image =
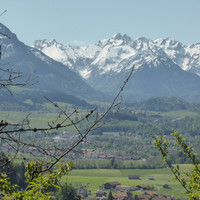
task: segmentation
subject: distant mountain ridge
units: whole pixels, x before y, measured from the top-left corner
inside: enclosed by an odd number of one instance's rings
[[[99,41],[98,43],[84,47],[75,47],[68,45],[59,44],[55,40],[51,41],[43,40],[38,40],[34,43],[34,47],[45,53],[58,61],[68,65],[72,70],[80,74],[91,86],[108,94],[114,95],[115,91],[119,88],[128,75],[132,66],[134,66],[134,73],[125,89],[123,96],[129,101],[140,100],[144,100],[156,96],[177,96],[192,101],[200,101],[200,43],[188,46],[184,45],[176,40],[170,38],[164,39],[158,39],[154,41],[143,37],[134,40],[131,37],[117,33],[112,38]]]
[[[58,91],[61,93],[72,95],[83,99],[94,100],[98,99],[103,100],[103,94],[86,84],[84,80],[78,75],[73,71],[66,66],[61,63],[54,60],[35,48],[26,45],[18,40],[16,35],[11,32],[7,27],[0,23],[0,32],[6,35],[10,38],[0,35],[0,39],[2,51],[1,68],[6,69],[10,68],[18,72],[22,72],[22,75],[28,76],[34,74],[38,78],[34,81],[38,83],[31,85],[30,88],[51,91]]]
[[[135,39],[135,40],[125,34],[123,37],[120,33],[116,33],[113,37],[109,39],[101,40],[96,44],[83,47],[77,47],[69,45],[60,44],[55,40],[51,41],[45,40],[36,40],[33,46],[43,52],[47,55],[60,62],[68,66],[72,69],[79,72],[82,77],[88,79],[87,73],[83,73],[87,71],[87,64],[94,65],[101,65],[100,70],[103,64],[109,64],[109,67],[105,65],[104,66],[105,69],[101,73],[105,73],[111,70],[119,72],[123,68],[118,65],[121,61],[129,57],[133,56],[139,52],[144,51],[157,51],[162,50],[166,55],[172,59],[174,63],[180,66],[183,70],[188,71],[195,73],[200,76],[200,42],[198,43],[187,46],[171,38],[152,40],[142,37]],[[104,62],[111,59],[112,57],[112,63]],[[83,62],[85,65],[81,67],[79,62]]]
[[[184,70],[189,71],[196,74],[200,76],[200,42],[187,46],[173,39],[167,38],[165,39],[159,39],[155,40],[155,44],[159,46],[162,50],[164,50],[167,55],[178,65]]]
[[[27,75],[34,73],[36,74],[38,83],[31,86],[34,89],[57,91],[64,94],[73,95],[82,99],[97,100],[105,100],[105,94],[114,97],[121,86],[129,74],[132,67],[134,66],[134,72],[123,92],[123,98],[127,101],[139,101],[158,96],[171,96],[180,97],[192,101],[200,101],[200,43],[188,46],[169,38],[165,39],[158,39],[154,41],[143,37],[137,39],[133,39],[127,35],[116,34],[110,39],[101,40],[95,44],[83,47],[76,47],[60,44],[56,41],[40,40],[36,41],[32,48],[28,46],[18,40],[16,35],[12,33],[9,29],[0,23],[0,31],[11,38],[0,35],[0,40],[2,48],[1,68],[12,68],[16,71],[20,71]]]

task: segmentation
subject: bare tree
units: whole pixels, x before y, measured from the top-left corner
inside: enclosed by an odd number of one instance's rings
[[[132,69],[131,73],[110,105],[103,114],[98,113],[98,108],[94,108],[89,111],[86,115],[81,117],[80,119],[76,120],[76,116],[79,111],[75,108],[72,113],[68,114],[67,110],[63,110],[58,104],[53,102],[47,97],[45,97],[48,101],[52,103],[58,110],[58,114],[55,120],[48,122],[48,125],[45,127],[39,128],[41,127],[31,127],[30,125],[29,114],[20,122],[15,123],[9,122],[5,120],[1,120],[0,125],[0,140],[5,143],[9,145],[11,152],[15,152],[13,159],[20,153],[20,149],[27,147],[27,148],[32,147],[36,151],[44,156],[46,156],[50,159],[46,162],[45,170],[50,170],[53,166],[70,152],[76,148],[81,142],[83,142],[87,135],[94,130],[108,123],[111,119],[105,121],[105,117],[107,116],[109,112],[114,110],[114,113],[117,114],[121,104],[121,100],[120,95],[131,76],[133,69]],[[51,130],[59,131],[58,130],[63,128],[67,128],[72,127],[77,131],[77,136],[74,142],[70,146],[63,148],[58,147],[60,146],[51,146],[41,147],[34,143],[30,143],[23,140],[22,133],[29,133],[42,132],[43,134]],[[89,125],[83,130],[78,127],[81,122]],[[8,85],[4,84],[4,89],[5,87],[9,91]],[[9,85],[17,85],[13,83],[9,83]],[[6,162],[10,162],[9,158]]]
[[[114,113],[113,117],[117,114],[120,108],[122,100],[121,94],[129,80],[134,70],[133,66],[129,75],[124,82],[113,100],[104,112],[99,112],[99,108],[95,107],[90,110],[84,115],[80,115],[79,118],[75,117],[79,114],[79,110],[75,109],[70,113],[65,109],[61,108],[58,104],[52,101],[47,97],[43,97],[57,109],[57,116],[43,127],[32,127],[30,119],[30,114],[26,115],[22,120],[16,122],[10,121],[7,119],[0,119],[0,148],[6,144],[7,148],[0,156],[0,169],[8,168],[17,157],[20,156],[27,162],[26,169],[26,180],[29,184],[25,190],[16,192],[15,186],[10,183],[6,175],[0,172],[0,196],[4,197],[8,196],[14,199],[20,199],[33,196],[35,200],[37,195],[43,199],[51,199],[50,195],[44,191],[50,186],[57,187],[59,178],[68,172],[71,167],[69,163],[60,166],[56,171],[53,169],[55,165],[71,152],[75,150],[78,145],[85,140],[89,133],[96,129],[101,127],[110,122],[111,118],[107,120],[107,116],[110,112]],[[1,60],[2,50],[0,45],[0,89],[5,89],[13,96],[10,86],[16,86],[21,87],[34,84],[35,78],[34,74],[26,77],[22,73],[9,68],[6,69],[2,67]],[[76,133],[73,142],[62,146],[58,145],[48,145],[48,133],[51,131],[57,131],[72,127]],[[24,134],[34,135],[39,133],[44,135],[43,140],[39,143],[32,142],[23,138]],[[22,150],[31,149],[35,151],[30,153],[35,157],[35,161],[28,159],[22,152]],[[44,161],[39,159],[38,154],[39,154],[43,157],[49,158]],[[0,33],[3,37],[9,38],[9,36],[3,33]],[[81,124],[85,124],[84,129],[80,127]],[[47,198],[43,198],[45,194]]]
[[[47,171],[51,169],[63,158],[78,146],[82,142],[83,142],[88,134],[94,130],[102,126],[110,121],[111,119],[105,121],[105,118],[108,114],[111,111],[117,114],[121,104],[121,94],[123,90],[130,78],[132,74],[134,69],[132,68],[129,75],[123,84],[116,96],[108,107],[104,112],[100,114],[97,107],[92,109],[85,115],[76,120],[76,115],[80,112],[75,108],[70,114],[65,110],[61,108],[58,104],[52,101],[47,97],[45,97],[47,101],[51,103],[58,111],[58,115],[53,121],[49,121],[47,127],[31,127],[30,120],[30,115],[25,116],[23,120],[19,122],[15,123],[9,121],[1,118],[0,125],[0,137],[1,143],[6,143],[9,148],[10,152],[14,153],[14,156],[8,156],[8,155],[12,155],[7,152],[8,157],[2,159],[0,168],[7,165],[15,159],[17,155],[21,155],[25,161],[27,159],[24,155],[20,153],[22,148],[32,148],[36,152],[35,156],[39,154],[49,158],[44,163],[44,167],[41,172]],[[73,127],[76,131],[76,138],[73,143],[68,146],[66,145],[62,147],[58,145],[51,146],[47,145],[46,146],[42,146],[36,143],[30,142],[23,139],[23,133],[27,133],[31,134],[41,132],[39,133],[45,134],[51,130],[57,131],[64,128],[68,128]],[[15,71],[11,69],[4,69],[0,67],[0,89],[5,89],[12,95],[10,88],[10,86],[26,86],[32,84],[35,76],[31,75],[24,80],[23,73]],[[87,126],[83,131],[79,126],[80,122],[81,123],[89,124]],[[0,33],[2,36],[10,38],[6,35],[4,33]],[[47,142],[48,141],[44,141],[43,144]],[[34,156],[34,153],[31,154]]]

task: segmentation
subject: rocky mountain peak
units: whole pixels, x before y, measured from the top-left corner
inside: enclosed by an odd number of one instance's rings
[[[117,33],[113,35],[112,39],[115,40],[123,40],[123,36],[119,33]]]
[[[140,55],[143,61],[147,60],[149,61],[154,59],[157,64],[156,54],[162,54],[163,58],[167,56],[176,64],[180,66],[183,70],[188,70],[194,73],[199,74],[200,68],[200,55],[199,44],[192,45],[188,47],[180,42],[172,38],[158,39],[154,41],[145,37],[141,37],[134,39],[125,34],[124,35],[117,33],[109,39],[101,40],[96,44],[79,48],[73,47],[67,45],[55,44],[55,42],[48,42],[48,45],[40,44],[37,45],[37,42],[34,46],[45,53],[52,58],[70,66],[70,68],[79,73],[84,78],[90,76],[85,76],[85,71],[90,72],[89,74],[92,74],[91,71],[99,69],[100,73],[119,72],[126,69],[127,64],[121,65],[129,60],[133,60],[133,56],[139,58],[136,54]],[[137,60],[133,61],[137,63]]]
[[[1,23],[0,24],[0,34],[1,32],[0,37],[2,39],[7,38],[11,38],[15,37],[16,39],[16,35],[11,32],[8,28]]]
[[[177,51],[181,51],[180,50],[185,48],[187,46],[185,45],[184,45],[180,42],[172,38],[167,38],[163,39],[162,38],[158,39],[154,41],[156,45],[166,50],[172,50],[172,49]]]

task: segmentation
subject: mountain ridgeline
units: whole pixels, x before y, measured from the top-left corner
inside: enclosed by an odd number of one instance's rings
[[[60,44],[55,40],[51,41],[45,40],[37,40],[31,48],[18,40],[16,35],[1,23],[0,25],[0,32],[10,37],[0,36],[2,51],[1,68],[4,69],[12,68],[13,70],[23,72],[23,75],[35,74],[35,83],[28,88],[49,92],[52,91],[53,93],[57,92],[63,97],[67,95],[72,95],[85,100],[93,100],[104,101],[114,97],[126,79],[130,72],[132,67],[134,67],[134,71],[122,94],[125,101],[131,102],[136,101],[143,101],[153,97],[179,97],[191,101],[200,101],[200,43],[187,46],[179,42],[169,38],[165,39],[158,39],[154,41],[143,37],[137,39],[133,39],[127,35],[115,34],[112,38],[99,41],[95,44],[83,47],[76,47],[68,45]]]
[[[72,47],[74,46],[60,44],[54,40],[53,41],[43,40],[37,40],[34,45],[34,47],[56,60],[61,62],[74,71],[80,74],[87,83],[98,90],[110,95],[114,96],[116,92],[128,75],[132,66],[135,68],[134,73],[129,82],[123,94],[124,99],[128,101],[138,101],[145,100],[152,97],[159,96],[171,96],[180,97],[190,101],[200,101],[200,43],[188,46],[184,45],[181,43],[170,38],[164,39],[158,39],[154,41],[143,37],[136,39],[135,40],[126,35],[122,35],[118,33],[109,39],[102,40],[95,44],[83,47]]]
[[[54,94],[56,90],[60,95],[63,93],[63,96],[67,96],[64,94],[73,95],[82,99],[93,100],[98,99],[103,101],[104,96],[101,92],[97,91],[90,86],[78,75],[73,71],[63,64],[54,60],[35,48],[30,47],[21,42],[17,39],[16,35],[12,33],[9,29],[2,24],[0,24],[0,32],[9,37],[1,35],[0,36],[2,54],[1,63],[1,69],[11,69],[17,72],[22,72],[22,76],[25,76],[24,81],[30,75],[34,75],[34,78],[31,85],[27,86],[28,88],[33,89],[49,91],[53,91]]]

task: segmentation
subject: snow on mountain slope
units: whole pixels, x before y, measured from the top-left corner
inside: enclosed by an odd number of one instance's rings
[[[26,74],[36,71],[40,83],[32,86],[37,89],[56,90],[60,92],[66,92],[70,94],[74,94],[81,98],[102,99],[104,93],[114,97],[121,86],[126,79],[130,72],[130,68],[134,65],[134,72],[123,92],[123,96],[127,101],[142,100],[156,96],[178,96],[193,101],[200,101],[200,77],[193,73],[199,74],[200,43],[194,45],[186,46],[172,39],[159,39],[155,41],[142,37],[135,40],[126,35],[116,34],[111,38],[99,41],[98,43],[84,47],[76,47],[60,44],[54,40],[53,41],[41,40],[36,41],[33,48],[26,45],[19,41],[16,36],[12,33],[4,26],[0,23],[0,30],[12,38],[10,39],[1,36],[2,56],[2,62],[11,64],[14,70],[21,71]],[[78,72],[83,78],[83,79],[75,73]],[[94,89],[98,89],[103,92],[101,93]],[[53,57],[56,61],[47,56]],[[191,71],[192,73],[186,72]]]
[[[124,41],[123,38],[119,37],[116,38],[117,35],[114,36],[114,37],[107,41],[107,44],[103,47],[101,52],[99,53],[91,64],[93,66],[97,66],[101,74],[102,74],[106,73],[110,71],[119,72],[121,71],[121,68],[119,67],[119,63],[123,60],[133,56],[138,52],[136,50],[132,48],[131,44],[131,40],[127,45],[127,41]]]
[[[34,45],[32,46],[41,51],[50,57],[66,65],[69,65],[69,67],[73,68],[73,65],[76,60],[81,57],[92,59],[95,56],[96,52],[101,51],[101,47],[98,45],[91,45],[83,47],[73,47],[69,45],[60,44],[55,40],[50,41],[46,40],[36,40],[34,44]]]
[[[188,67],[188,70],[194,73],[195,73],[200,76],[200,42],[195,44],[194,44],[187,47],[186,48],[187,58],[185,58],[184,67],[185,65],[187,69]]]
[[[44,53],[55,60],[56,60],[63,63],[63,64],[71,66],[73,64],[68,60],[72,59],[74,59],[76,58],[74,50],[70,45],[63,45],[56,42],[56,40],[50,41],[46,40],[40,41],[42,40],[37,40],[36,42],[35,40],[34,47],[36,48]]]
[[[154,41],[156,45],[160,47],[174,62],[180,66],[182,66],[184,62],[186,52],[185,51],[185,46],[181,43],[171,38],[168,38],[164,39],[158,39]]]
[[[157,45],[162,49],[163,49],[168,56],[178,65],[183,69],[183,70],[192,72],[200,76],[200,43],[194,44],[187,46],[171,38],[167,38],[165,39],[158,39],[154,41],[156,45]]]
[[[38,45],[41,50],[51,56],[46,50],[47,47],[52,50],[51,53],[55,52],[53,55],[55,60],[61,60],[59,56],[57,56],[57,52],[61,51],[60,56],[67,55],[64,59],[65,63],[70,62],[72,69],[80,74],[85,79],[88,84],[97,89],[110,95],[115,95],[115,93],[124,81],[128,75],[132,66],[134,66],[134,72],[124,92],[124,97],[129,101],[146,99],[155,96],[176,96],[184,98],[188,100],[200,100],[200,43],[193,45],[187,46],[171,38],[153,40],[142,37],[135,39],[133,39],[128,36],[117,33],[112,38],[99,41],[97,44],[84,47],[79,47],[65,46],[54,42],[55,45],[46,45],[53,42],[41,41]],[[194,72],[189,74],[187,71]],[[38,48],[36,44],[34,46]]]
[[[101,74],[113,72],[119,73],[123,69],[124,71],[124,67],[119,63],[121,63],[136,55],[138,53],[147,51],[151,52],[155,52],[160,51],[153,41],[142,37],[135,40],[132,39],[128,36],[126,34],[122,36],[121,34],[117,33],[111,39],[102,40],[95,44],[84,47],[73,47],[69,45],[64,45],[57,43],[54,39],[53,41],[41,40],[36,41],[33,46],[46,54],[56,60],[61,62],[66,65],[70,66],[70,68],[79,73],[82,77],[86,79],[90,78],[92,71],[97,70]],[[131,68],[127,65],[127,69]]]
[[[193,45],[187,46],[171,38],[162,39],[158,39],[154,41],[143,37],[135,39],[135,40],[128,36],[117,33],[112,38],[108,39],[102,40],[95,44],[83,47],[72,47],[74,46],[60,44],[55,41],[39,40],[35,42],[34,47],[37,48],[49,56],[56,60],[61,62],[80,74],[84,79],[89,79],[91,75],[94,70],[101,74],[113,73],[119,73],[126,68],[128,69],[131,67],[126,65],[125,61],[134,56],[138,53],[144,58],[141,52],[164,52],[168,57],[172,59],[174,63],[178,65],[184,70],[193,72],[200,76],[200,43],[195,44]],[[140,61],[135,60],[134,63],[139,63]],[[120,65],[124,62],[124,66]],[[148,59],[154,59],[152,58],[145,58]]]

